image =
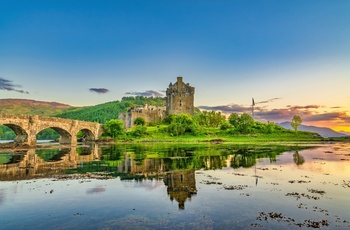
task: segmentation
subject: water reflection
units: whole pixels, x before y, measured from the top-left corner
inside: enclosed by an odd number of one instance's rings
[[[114,177],[118,177],[122,180],[129,180],[142,181],[146,179],[151,179],[162,181],[167,188],[167,193],[171,201],[175,200],[178,204],[179,209],[185,209],[185,202],[193,197],[197,192],[195,176],[195,170],[215,170],[230,167],[234,169],[241,168],[249,168],[255,166],[258,159],[264,158],[272,162],[276,162],[276,156],[281,154],[287,151],[294,150],[293,159],[297,165],[303,164],[305,160],[297,151],[309,147],[287,146],[262,146],[258,147],[244,146],[224,146],[188,145],[184,146],[162,145],[113,145],[105,146],[92,145],[67,148],[31,149],[24,151],[17,151],[10,153],[0,153],[2,157],[2,164],[0,164],[0,180],[4,181],[9,180],[19,180],[35,178],[42,178],[54,175],[67,174],[79,174],[101,172],[110,172]],[[86,191],[87,194],[95,194],[105,192],[105,187],[95,187]],[[256,186],[258,181],[258,177],[256,177]]]
[[[298,166],[303,164],[305,161],[304,157],[301,155],[300,155],[298,151],[295,151],[294,155],[293,153],[293,159],[296,165],[298,165]]]
[[[172,202],[175,199],[178,203],[179,210],[180,209],[185,209],[185,202],[187,199],[191,199],[192,195],[197,194],[196,184],[195,177],[195,170],[191,169],[189,170],[175,171],[167,172],[165,176],[164,177],[164,183],[167,187],[167,192]]]
[[[86,193],[89,194],[101,193],[106,191],[106,190],[105,188],[101,186],[98,186],[94,188],[88,189]]]
[[[268,147],[226,146],[215,147],[211,146],[167,146],[127,145],[117,145],[103,146],[93,145],[87,146],[65,148],[33,149],[0,153],[1,160],[0,165],[0,180],[11,180],[28,179],[36,177],[43,177],[54,174],[61,173],[77,173],[107,171],[111,172],[123,179],[131,179],[140,180],[144,178],[149,178],[162,176],[171,171],[182,170],[212,170],[221,169],[226,167],[237,168],[248,168],[253,167],[256,163],[257,159],[266,158],[271,162],[276,162],[276,156],[288,151],[294,150],[293,159],[297,166],[303,164],[305,160],[298,151],[309,147],[287,146]]]

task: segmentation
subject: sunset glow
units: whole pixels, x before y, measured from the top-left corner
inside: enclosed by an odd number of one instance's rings
[[[117,100],[128,95],[164,96],[164,89],[179,76],[196,88],[195,105],[202,109],[222,111],[228,113],[251,113],[251,97],[255,98],[257,103],[255,107],[257,121],[289,122],[294,115],[301,115],[304,124],[329,127],[339,131],[350,132],[350,29],[350,1],[242,1],[133,1],[42,1],[4,0],[0,8],[0,98],[19,98],[58,102],[76,106],[94,105]]]

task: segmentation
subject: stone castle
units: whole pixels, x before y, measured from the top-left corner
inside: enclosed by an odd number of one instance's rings
[[[139,117],[144,118],[147,124],[151,122],[159,122],[163,120],[167,116],[171,114],[180,114],[184,113],[187,114],[194,115],[194,98],[195,88],[190,86],[189,83],[184,83],[182,77],[177,77],[177,82],[173,84],[171,82],[166,92],[165,106],[151,106],[147,105],[143,106],[135,106],[131,108],[126,112],[119,115],[119,119],[124,122],[124,127],[127,128],[133,127],[135,119]]]

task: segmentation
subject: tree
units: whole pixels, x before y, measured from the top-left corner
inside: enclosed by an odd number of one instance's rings
[[[248,114],[244,113],[239,117],[238,122],[239,122],[238,125],[239,131],[243,133],[248,133],[250,132],[252,127],[254,124],[254,119]]]
[[[123,121],[122,121],[118,119],[111,119],[105,123],[104,128],[107,134],[110,136],[114,138],[123,134],[124,134],[124,125]]]
[[[138,126],[141,125],[139,126],[144,126],[146,123],[145,119],[141,117],[137,117],[134,121],[134,125]]]
[[[225,116],[221,114],[221,112],[210,111],[210,112],[207,111],[203,111],[195,116],[194,118],[198,123],[199,125],[203,126],[212,127],[216,127],[220,126],[220,124],[226,120]]]
[[[238,127],[239,121],[239,115],[235,113],[233,113],[229,116],[228,120],[231,125],[236,128]]]
[[[295,114],[292,120],[291,125],[294,129],[296,133],[298,131],[298,127],[302,122],[302,120],[300,116],[296,115]]]

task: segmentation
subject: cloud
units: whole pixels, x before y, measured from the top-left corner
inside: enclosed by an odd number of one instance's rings
[[[262,122],[270,121],[274,122],[279,123],[287,121],[291,121],[294,115],[299,115],[306,124],[326,126],[331,128],[337,126],[349,126],[346,124],[350,124],[350,115],[343,111],[333,111],[339,106],[330,108],[332,112],[328,111],[319,111],[325,106],[319,105],[307,105],[303,106],[293,105],[288,105],[282,108],[275,108],[271,109],[266,107],[264,104],[260,106],[255,106],[253,116],[255,120]],[[221,111],[224,114],[228,115],[232,113],[236,113],[241,114],[243,113],[252,114],[252,107],[248,106],[233,104],[228,105],[208,106],[198,106],[198,108],[205,110]],[[268,103],[272,99],[259,103],[261,104]]]
[[[317,109],[322,107],[324,106],[319,105],[315,105],[299,106],[294,106],[288,105],[287,107],[291,109],[292,110],[307,109]]]
[[[331,113],[315,114],[304,118],[303,121],[310,122],[327,121],[340,121],[348,123],[350,123],[350,116],[349,116],[344,112],[333,112]]]
[[[220,112],[228,114],[233,113],[250,113],[252,112],[252,108],[251,106],[247,106],[235,104],[230,104],[228,105],[209,106],[198,106],[198,108],[205,110],[222,111]],[[275,97],[277,98],[273,98],[263,101],[261,101],[255,102],[255,105],[262,104],[266,104],[272,102],[276,100],[283,99],[281,98]],[[254,111],[259,111],[263,110],[263,108],[258,106],[254,106]]]
[[[0,90],[14,91],[17,92],[27,94],[29,94],[29,92],[27,91],[16,89],[17,88],[21,88],[21,85],[13,84],[13,82],[11,81],[0,77]]]
[[[104,94],[109,92],[109,90],[105,88],[90,88],[89,90],[90,92],[94,92],[100,94]]]
[[[277,98],[273,98],[263,101],[261,101],[255,102],[255,106],[257,104],[266,104],[272,102],[276,100],[279,100],[283,98],[281,98],[275,97]]]
[[[251,107],[246,107],[241,105],[233,104],[229,104],[231,105],[227,105],[211,106],[199,106],[197,107],[204,110],[215,111],[220,111],[223,113],[246,113],[251,112]]]
[[[134,92],[136,91],[127,92],[124,94],[129,95],[141,96],[150,97],[152,96],[157,97],[162,97],[165,95],[157,91],[153,90],[147,90],[143,92]]]

